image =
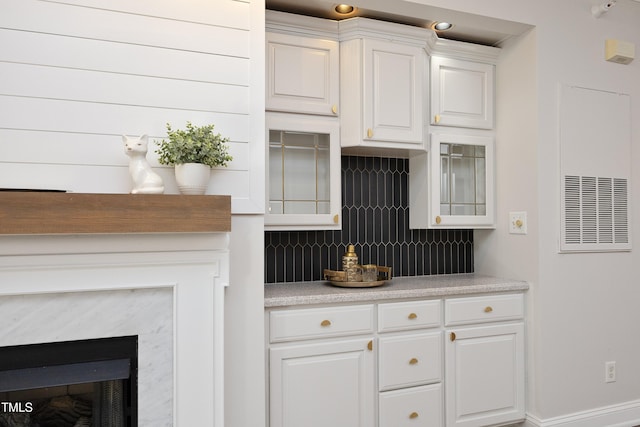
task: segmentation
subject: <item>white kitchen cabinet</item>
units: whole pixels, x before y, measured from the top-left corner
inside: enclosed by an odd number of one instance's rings
[[[287,112],[337,116],[339,103],[339,46],[337,41],[296,35],[267,32],[266,37],[266,59],[267,67],[266,74],[267,78],[266,87],[266,110]]]
[[[266,117],[266,137],[267,145],[266,186],[267,202],[265,220],[265,229],[273,230],[330,229],[341,229],[341,201],[341,156],[339,142],[339,126],[338,119],[328,117],[267,112]]]
[[[416,301],[411,301],[395,303],[386,303],[378,305],[378,332],[390,332],[405,331],[417,329],[435,328],[441,326],[442,308],[442,304],[440,300],[435,300],[423,301],[420,300]]]
[[[495,218],[494,137],[487,134],[432,133],[429,153],[412,154],[409,165],[410,173],[409,198],[410,210],[410,228],[495,228]]]
[[[441,427],[443,418],[442,401],[442,333],[440,329],[442,316],[442,301],[438,300],[385,303],[378,304],[378,359],[379,427],[395,427],[408,426]]]
[[[269,334],[271,343],[323,338],[330,338],[350,335],[371,334],[374,328],[373,305],[359,305],[357,306],[345,306],[314,308],[308,308],[297,310],[280,310],[271,312],[269,318]]]
[[[379,427],[439,427],[443,426],[442,406],[442,387],[439,383],[426,386],[408,388],[382,393],[379,398]]]
[[[423,115],[425,98],[423,80],[427,58],[425,49],[428,36],[428,30],[361,18],[340,21],[340,64],[341,146],[346,147],[365,147],[375,149],[423,149]]]
[[[341,159],[338,111],[339,95],[339,45],[337,39],[338,23],[333,21],[272,11],[266,11],[266,139],[267,140],[265,230],[298,230],[341,229]]]
[[[379,372],[379,390],[383,391],[432,383],[441,381],[442,375],[442,364],[441,360],[442,346],[442,336],[440,332],[433,333],[413,334],[405,334],[381,337],[378,342]]]
[[[525,415],[524,410],[525,371],[524,360],[524,323],[521,316],[517,321],[490,323],[502,319],[518,318],[518,314],[523,312],[522,295],[516,295],[511,298],[497,297],[465,298],[445,300],[445,314],[449,308],[458,314],[449,318],[452,323],[459,324],[470,323],[465,326],[447,328],[445,343],[445,381],[446,427],[478,427],[522,421]],[[453,308],[452,304],[460,304],[457,308]]]
[[[374,310],[372,305],[338,306],[292,310],[275,310],[267,313],[269,339],[271,344],[269,348],[269,427],[369,427],[375,425],[375,372],[373,344]]]
[[[431,125],[486,129],[492,129],[494,125],[494,64],[476,62],[437,56],[432,56],[431,61],[431,86],[430,90],[431,108]]]
[[[375,425],[374,378],[374,355],[367,345],[372,338],[353,338],[340,341],[322,342],[290,345],[270,349],[270,427],[370,427]]]
[[[417,427],[482,427],[520,422],[524,419],[525,390],[524,343],[524,298],[522,292],[478,296],[449,297],[443,301],[438,299],[347,305],[338,304],[301,308],[266,309],[268,368],[268,427]]]

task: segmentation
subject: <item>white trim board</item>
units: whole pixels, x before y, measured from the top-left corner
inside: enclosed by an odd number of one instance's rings
[[[528,413],[523,427],[632,427],[640,425],[640,399],[628,402],[598,408],[546,419],[540,419]]]

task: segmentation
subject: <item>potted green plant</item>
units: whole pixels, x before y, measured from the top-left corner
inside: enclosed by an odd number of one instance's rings
[[[214,125],[194,126],[191,122],[187,122],[186,129],[172,130],[170,123],[166,125],[168,138],[160,141],[156,152],[159,156],[158,160],[160,164],[175,166],[176,181],[182,194],[205,194],[210,176],[211,167],[224,166],[233,159],[228,153],[228,146],[224,143],[229,142],[229,138],[224,137],[219,133],[214,133]]]

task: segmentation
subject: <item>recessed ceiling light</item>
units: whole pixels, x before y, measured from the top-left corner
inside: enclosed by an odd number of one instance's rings
[[[446,22],[434,22],[431,26],[431,28],[437,31],[445,31],[450,29],[454,26],[450,23]]]
[[[340,14],[347,14],[352,13],[355,9],[355,7],[351,5],[345,4],[339,4],[335,7],[335,11]]]

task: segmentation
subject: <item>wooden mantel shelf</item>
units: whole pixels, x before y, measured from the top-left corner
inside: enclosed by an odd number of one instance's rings
[[[191,195],[91,194],[79,193],[15,191],[0,191],[0,234],[11,235],[40,234],[134,233],[181,233],[204,232],[229,232],[231,228],[231,196],[205,195],[201,196]]]

